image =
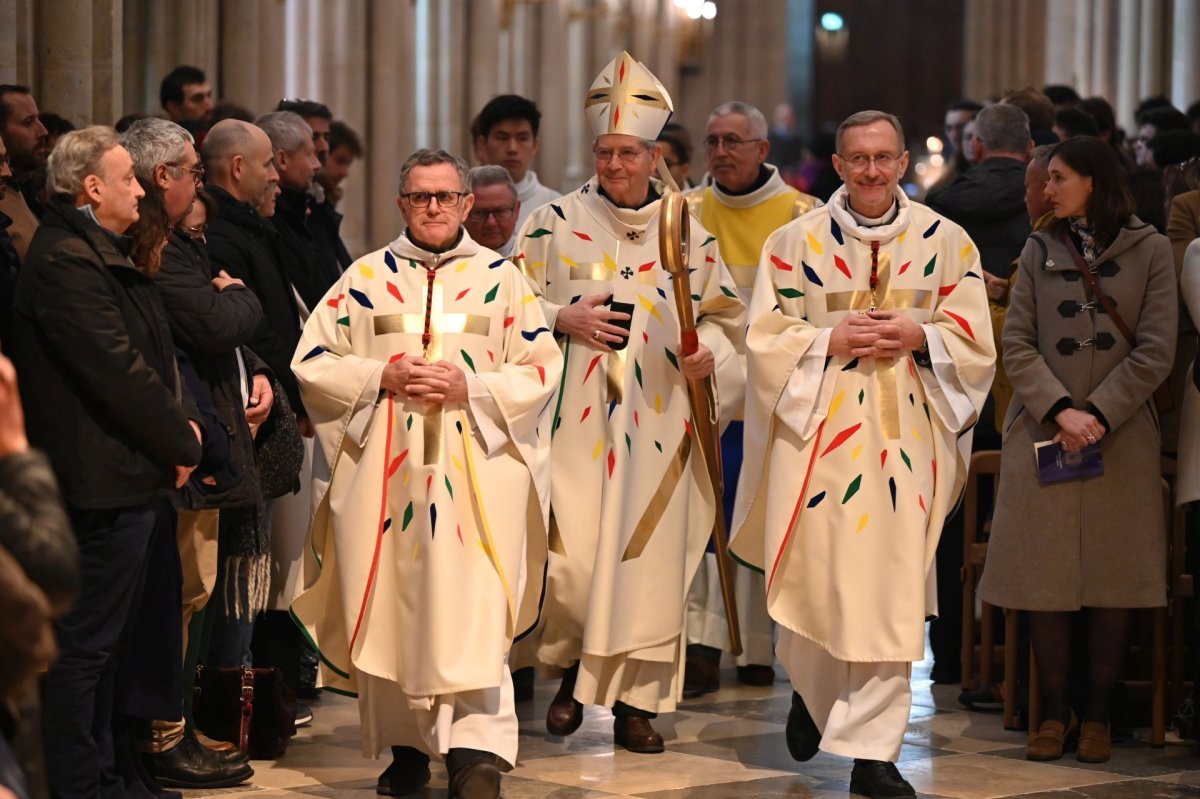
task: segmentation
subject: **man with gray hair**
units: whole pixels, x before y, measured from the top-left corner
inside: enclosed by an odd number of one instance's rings
[[[991,383],[995,354],[978,254],[960,227],[907,197],[897,184],[909,164],[901,124],[893,114],[866,110],[850,116],[838,129],[833,164],[844,183],[826,204],[773,233],[764,244],[745,337],[749,379],[746,393],[745,456],[739,485],[731,547],[739,558],[765,570],[768,611],[779,626],[777,653],[794,687],[785,736],[790,754],[803,762],[821,750],[854,759],[850,792],[877,798],[916,795],[896,768],[911,706],[911,663],[924,658],[924,619],[939,612],[929,594],[934,554],[945,516],[956,503],[965,470],[961,448]]]
[[[307,309],[311,310],[342,272],[334,260],[323,259],[317,249],[309,220],[311,196],[308,191],[321,164],[316,155],[310,126],[296,113],[289,111],[275,111],[260,116],[254,123],[266,132],[271,141],[281,192],[277,199],[273,223],[278,232],[283,265],[291,282]]]
[[[770,151],[765,117],[756,107],[738,100],[719,105],[709,116],[703,142],[711,184],[689,193],[690,207],[710,233],[718,238],[721,255],[735,282],[742,301],[749,304],[764,240],[775,230],[823,203],[815,197],[804,194],[785,184],[777,166],[766,162]],[[694,697],[718,689],[721,651],[729,648],[725,613],[714,554],[706,553],[694,578],[688,598],[686,663],[683,696]],[[765,587],[760,574],[738,565],[735,572],[735,586],[744,651],[736,660],[738,681],[750,685],[771,685],[775,680],[773,627],[765,605]],[[742,411],[740,407],[722,437],[722,460],[726,484],[721,510],[730,518],[742,461]]]
[[[470,191],[474,197],[474,204],[465,221],[466,230],[476,242],[507,257],[512,257],[515,243],[514,235],[521,208],[516,186],[508,170],[498,164],[473,167],[469,174]]]
[[[138,201],[144,193],[135,176],[132,159],[113,129],[97,126],[65,134],[49,158],[47,182],[51,198],[19,275],[14,312],[14,358],[21,380],[30,442],[46,451],[56,474],[79,545],[82,585],[77,604],[55,626],[60,654],[45,681],[45,734],[48,771],[54,796],[64,799],[88,799],[122,792],[111,736],[114,689],[122,642],[136,612],[151,536],[170,512],[169,494],[185,483],[201,457],[200,428],[183,407],[172,342],[159,296],[151,279],[130,261],[124,231],[139,218]]]
[[[474,242],[462,226],[472,207],[465,162],[445,152],[424,149],[411,155],[402,166],[398,202],[406,227],[394,242],[354,263],[309,317],[292,365],[316,430],[323,493],[316,508],[311,543],[323,567],[315,583],[292,606],[320,651],[326,688],[358,692],[364,754],[375,757],[390,748],[393,763],[378,777],[378,794],[413,794],[430,780],[429,758],[445,758],[451,796],[461,799],[497,799],[501,772],[517,762],[518,725],[507,659],[512,640],[536,620],[546,554],[551,400],[563,362],[538,303],[517,267]]]

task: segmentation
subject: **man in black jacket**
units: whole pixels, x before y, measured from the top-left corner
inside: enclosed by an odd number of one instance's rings
[[[266,194],[274,191],[279,178],[270,141],[265,132],[257,126],[237,120],[224,120],[210,129],[202,147],[207,180],[207,191],[215,202],[215,213],[209,220],[206,234],[208,254],[214,270],[224,270],[244,283],[257,297],[262,307],[262,319],[246,343],[266,364],[283,387],[304,428],[307,422],[296,381],[290,370],[290,363],[300,336],[301,325],[295,292],[278,255],[278,233],[272,223],[254,209]]]
[[[206,440],[206,454],[214,440],[227,438],[241,456],[232,468],[202,469],[204,480],[193,479],[184,494],[184,509],[180,510],[174,538],[183,575],[180,587],[184,600],[181,622],[184,646],[179,663],[186,663],[186,646],[200,637],[187,635],[194,608],[202,608],[211,594],[217,571],[217,507],[255,509],[261,502],[241,383],[253,384],[247,395],[265,399],[264,412],[270,408],[270,376],[239,372],[246,362],[235,354],[261,321],[261,307],[256,297],[237,280],[226,276],[213,279],[203,247],[177,225],[191,212],[202,173],[191,134],[174,122],[154,117],[136,121],[121,138],[130,152],[138,178],[161,192],[168,219],[178,227],[169,236],[155,277],[175,343],[198,377],[197,398],[214,407],[220,432]],[[253,772],[244,762],[230,763],[202,747],[181,721],[156,720],[148,759],[152,776],[172,787],[202,788],[232,785],[249,778]],[[192,695],[195,666],[182,672],[183,698]]]
[[[341,274],[331,254],[319,250],[309,221],[311,196],[309,191],[320,164],[315,152],[311,127],[298,115],[289,111],[277,111],[260,116],[255,123],[266,132],[271,141],[281,190],[272,221],[279,234],[278,242],[282,262],[293,285],[308,310],[314,309],[328,289],[337,281]]]
[[[14,354],[27,410],[30,441],[47,452],[61,487],[80,550],[81,588],[78,603],[56,624],[60,658],[47,674],[45,685],[45,737],[52,792],[60,799],[86,799],[123,793],[116,770],[111,733],[113,689],[121,645],[138,603],[149,542],[156,523],[169,507],[167,495],[187,480],[200,456],[201,430],[184,409],[174,358],[174,345],[154,283],[131,263],[123,233],[138,217],[138,200],[144,193],[136,180],[130,156],[111,129],[95,126],[64,135],[48,163],[48,187],[52,197],[18,279],[14,316]]]

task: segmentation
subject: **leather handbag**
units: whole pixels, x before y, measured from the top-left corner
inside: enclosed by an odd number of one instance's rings
[[[284,682],[282,672],[277,668],[207,668],[198,665],[194,692],[193,715],[197,728],[212,739],[232,743],[252,759],[277,759],[285,752],[290,739],[295,732],[296,698],[293,692]]]
[[[1063,232],[1059,237],[1070,254],[1095,299],[1099,302],[1132,348],[1136,347],[1136,337],[1119,314],[1111,300],[1101,289],[1094,273],[1084,260],[1072,240]],[[1153,395],[1155,406],[1160,416],[1174,410],[1176,406],[1168,381],[1164,381],[1156,389]]]

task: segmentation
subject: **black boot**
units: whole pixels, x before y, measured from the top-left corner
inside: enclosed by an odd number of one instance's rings
[[[447,753],[446,763],[449,776],[448,799],[500,799],[500,759],[494,754],[478,750],[454,748]]]
[[[164,786],[182,788],[207,788],[230,787],[242,784],[254,774],[253,770],[247,762],[225,762],[219,757],[205,748],[193,737],[186,735],[177,746],[167,751],[144,755],[144,761],[151,776]]]
[[[428,783],[431,778],[428,755],[412,747],[400,746],[392,746],[393,763],[378,777],[376,789],[377,794],[389,796],[402,796],[415,793]]]
[[[856,759],[851,775],[850,792],[875,799],[889,799],[893,797],[915,797],[916,793],[912,786],[904,779],[892,762]]]
[[[817,754],[822,736],[799,693],[793,690],[791,707],[787,721],[785,734],[788,751],[795,760],[802,762],[810,760]]]

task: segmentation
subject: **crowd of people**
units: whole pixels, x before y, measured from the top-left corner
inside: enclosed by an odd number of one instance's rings
[[[727,652],[743,685],[772,685],[778,661],[793,689],[785,743],[798,762],[824,751],[854,759],[850,790],[871,797],[914,795],[896,766],[911,704],[911,664],[923,658],[928,617],[936,683],[960,681],[961,493],[971,449],[1003,449],[1003,463],[980,596],[993,605],[1027,611],[1045,711],[1027,757],[1053,761],[1077,739],[1081,762],[1108,760],[1113,701],[1134,609],[1166,604],[1161,456],[1178,458],[1177,502],[1200,499],[1200,380],[1192,371],[1200,302],[1200,115],[1152,98],[1139,107],[1137,137],[1126,142],[1108,103],[1055,86],[951,105],[945,119],[950,169],[919,203],[900,188],[911,161],[901,120],[881,110],[853,113],[819,146],[827,167],[795,171],[793,146],[778,166],[780,126],[740,100],[713,109],[702,138],[703,168],[660,80],[622,52],[579,99],[594,135],[595,175],[562,196],[534,173],[542,116],[533,100],[508,94],[490,100],[470,125],[476,166],[440,148],[413,152],[398,174],[397,238],[358,258],[340,238],[342,186],[365,145],[324,103],[288,98],[261,115],[215,100],[202,70],[179,66],[161,81],[161,111],[79,129],[40,110],[28,87],[0,85],[0,600],[7,657],[0,673],[0,799],[118,799],[238,785],[254,775],[249,756],[283,756],[288,735],[310,721],[319,687],[358,696],[364,755],[391,754],[376,791],[407,796],[430,781],[430,759],[445,760],[452,798],[499,797],[502,774],[518,762],[516,703],[531,701],[536,671],[559,682],[545,718],[551,736],[574,734],[589,705],[612,710],[614,745],[645,755],[665,751],[655,717],[718,688]],[[283,732],[271,741],[219,734],[213,719],[239,705],[243,682]],[[670,234],[675,193],[688,200],[690,234]],[[710,539],[728,523],[735,562],[721,563]],[[696,419],[688,397],[710,394],[715,418]],[[213,676],[247,670],[225,694]],[[719,446],[699,433],[716,423]],[[722,462],[723,486],[705,466]]]

